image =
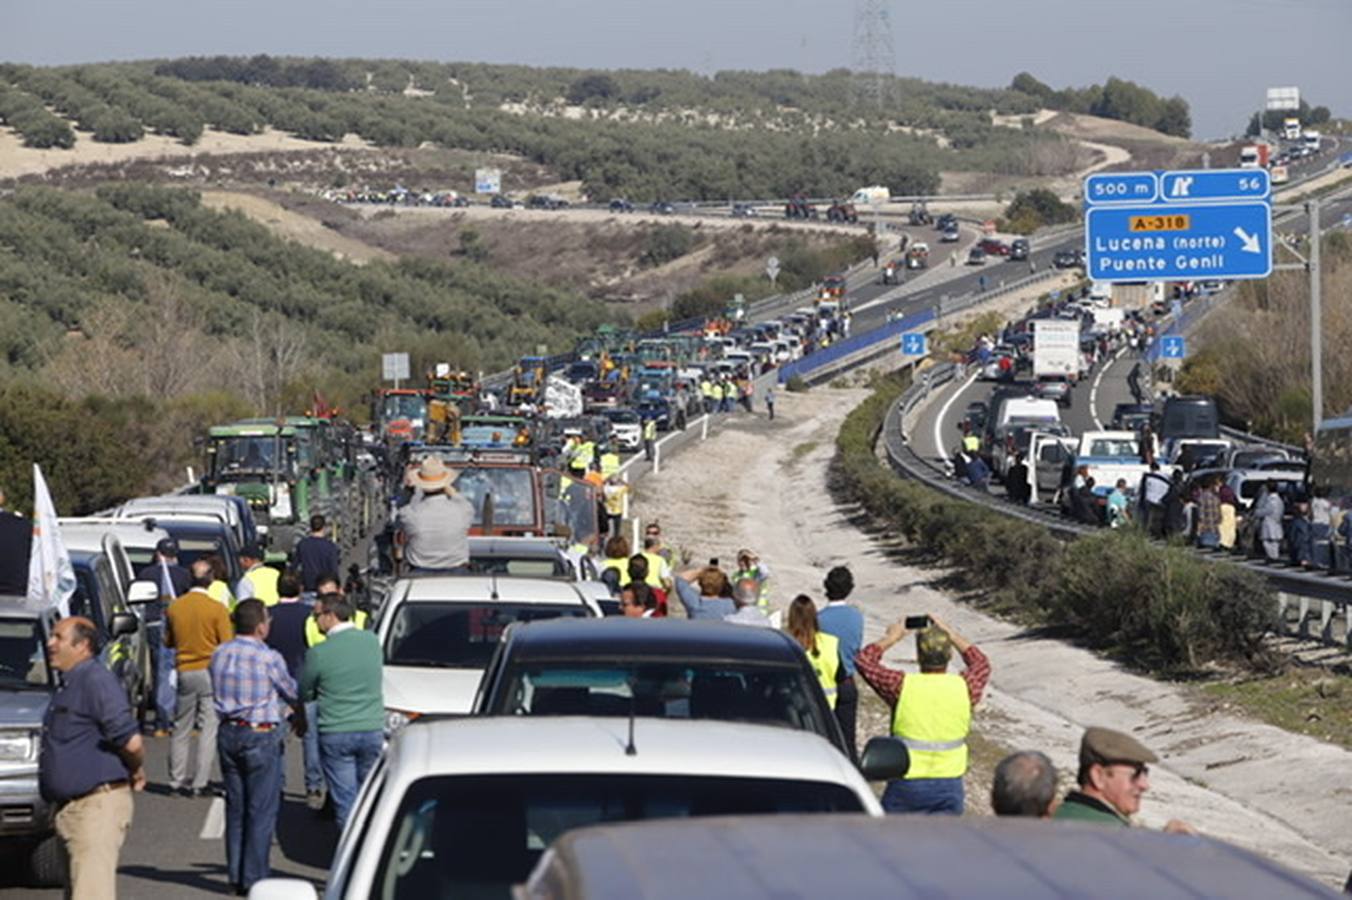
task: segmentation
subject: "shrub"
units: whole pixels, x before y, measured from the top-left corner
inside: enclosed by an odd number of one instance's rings
[[[647,231],[644,237],[643,248],[640,258],[640,263],[645,266],[656,267],[684,256],[692,250],[697,242],[694,232],[686,226],[678,224],[662,225]]]
[[[799,375],[795,374],[788,379],[785,386],[786,390],[790,392],[800,393],[808,390],[808,385],[804,379]]]

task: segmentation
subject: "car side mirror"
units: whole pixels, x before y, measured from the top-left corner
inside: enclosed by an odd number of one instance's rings
[[[136,580],[131,583],[128,589],[127,596],[128,603],[132,605],[144,604],[157,601],[160,595],[160,588],[155,582],[148,580]]]
[[[300,879],[288,878],[266,878],[254,883],[248,893],[249,900],[317,900],[318,895],[311,883]]]
[[[111,636],[115,638],[135,634],[139,627],[139,619],[135,614],[127,612],[113,614],[110,627]]]
[[[879,781],[903,778],[909,769],[909,751],[900,739],[892,737],[874,737],[867,742],[862,755],[859,768],[865,779],[872,781]]]

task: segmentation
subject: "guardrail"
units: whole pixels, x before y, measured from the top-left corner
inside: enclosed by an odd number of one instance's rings
[[[930,368],[900,396],[888,411],[879,435],[892,468],[899,475],[919,482],[945,495],[978,504],[998,514],[1041,526],[1066,539],[1075,539],[1084,535],[1101,533],[1102,529],[1072,521],[1049,509],[1017,505],[988,492],[957,483],[915,452],[908,439],[904,425],[905,419],[918,409],[935,390],[962,374],[961,368],[952,364]],[[1344,644],[1352,651],[1352,582],[1342,573],[1317,573],[1304,570],[1279,568],[1258,560],[1221,555],[1217,552],[1192,548],[1197,557],[1212,563],[1240,566],[1263,577],[1278,594],[1283,611],[1293,597],[1299,605],[1299,627],[1306,628],[1310,599],[1322,603],[1319,615],[1322,636],[1329,641],[1332,616],[1340,609],[1345,618]]]

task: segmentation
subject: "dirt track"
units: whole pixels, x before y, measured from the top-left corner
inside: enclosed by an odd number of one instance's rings
[[[974,722],[982,738],[1004,748],[1042,749],[1062,771],[1063,791],[1074,777],[1076,748],[1084,725],[1099,724],[1134,732],[1161,756],[1140,819],[1143,826],[1160,827],[1168,818],[1184,818],[1205,833],[1250,848],[1331,885],[1341,886],[1352,863],[1352,836],[1347,829],[1349,752],[1235,716],[1187,688],[1137,676],[1084,650],[1053,640],[1030,636],[1016,626],[984,616],[930,586],[937,573],[897,562],[896,545],[869,536],[855,523],[855,511],[833,502],[826,481],[836,431],[845,414],[867,395],[863,390],[816,389],[806,394],[781,393],[774,424],[760,415],[731,425],[708,442],[672,458],[658,475],[642,482],[636,509],[644,519],[659,518],[670,543],[700,562],[714,555],[729,563],[741,546],[754,548],[773,569],[773,602],[780,607],[801,591],[821,601],[820,583],[828,567],[848,562],[858,585],[855,595],[868,619],[869,640],[879,636],[888,620],[932,610],[979,644],[993,661],[992,686]],[[968,795],[969,807],[984,804],[983,773],[973,773]],[[889,660],[914,666],[914,643],[905,642]]]

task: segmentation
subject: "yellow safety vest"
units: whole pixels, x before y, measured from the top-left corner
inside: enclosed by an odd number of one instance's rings
[[[305,628],[305,638],[307,647],[311,647],[326,640],[326,635],[320,630],[315,617],[312,615],[307,618]],[[355,613],[353,621],[358,629],[365,630],[369,616],[365,611],[358,609]]]
[[[245,573],[242,580],[248,580],[252,585],[254,598],[261,600],[269,608],[279,602],[280,596],[278,589],[279,571],[271,566],[261,565]]]
[[[595,457],[596,446],[594,442],[588,441],[578,444],[571,460],[571,467],[578,469],[586,469],[590,467]]]
[[[969,434],[963,437],[963,448],[969,452],[977,452],[980,448],[980,438],[974,434]]]
[[[829,705],[833,710],[837,705],[837,672],[839,664],[839,640],[835,636],[819,631],[816,636],[816,655],[811,651],[807,651],[808,660],[820,683]]]
[[[914,779],[963,777],[967,769],[968,753],[966,742],[971,720],[971,703],[967,682],[960,675],[947,673],[917,673],[904,676],[901,693],[894,712],[892,733],[907,746],[910,757],[910,766],[905,778]]]
[[[237,604],[235,599],[227,584],[223,581],[215,580],[207,587],[207,594],[232,611]]]
[[[706,398],[712,397],[713,387],[710,381],[705,380],[700,383],[700,390],[702,395]]]
[[[658,430],[656,418],[647,420],[644,425],[643,430],[643,436],[644,440],[652,441],[656,439]]]
[[[661,568],[666,565],[666,561],[660,555],[647,551],[643,551],[640,555],[648,562],[648,574],[644,582],[652,587],[660,589],[664,587],[661,578]]]
[[[627,488],[611,491],[603,491],[603,502],[608,515],[619,516],[623,514]]]
[[[619,583],[621,588],[629,584],[631,579],[628,573],[628,558],[606,558],[603,562],[601,568],[603,574],[605,569],[615,569],[619,574]]]
[[[621,464],[620,458],[618,454],[611,452],[601,454],[600,461],[600,469],[603,476],[608,478],[619,471]]]
[[[721,384],[715,384],[712,388],[712,395],[714,400],[721,400],[723,397],[723,388]]]

